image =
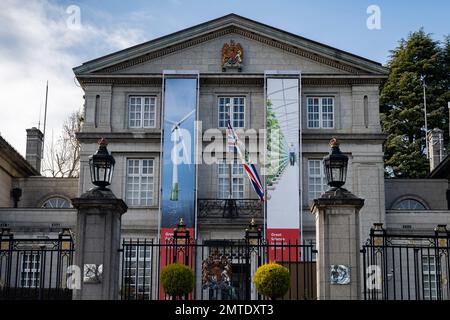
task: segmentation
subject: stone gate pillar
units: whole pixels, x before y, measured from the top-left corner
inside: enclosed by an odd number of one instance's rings
[[[317,295],[319,300],[335,300],[339,299],[352,300],[356,300],[361,298],[360,244],[359,237],[359,212],[365,201],[357,197],[350,192],[342,188],[332,189],[323,194],[319,199],[315,199],[311,210],[315,217],[316,224],[317,270]]]
[[[80,196],[79,198],[72,199],[73,206],[78,210],[76,240],[75,265],[81,269],[81,288],[74,290],[73,299],[78,300],[117,300],[119,296],[120,258],[121,217],[127,210],[127,206],[122,199],[117,199],[109,189],[93,188]]]

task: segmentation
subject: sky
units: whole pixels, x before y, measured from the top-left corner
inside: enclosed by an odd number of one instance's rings
[[[51,0],[2,0],[0,14],[0,134],[23,155],[25,154],[26,129],[40,124],[42,131],[43,125],[46,80],[49,82],[49,92],[46,140],[57,139],[60,134],[63,123],[70,113],[82,108],[83,92],[74,79],[72,68],[84,62],[230,13],[234,13],[385,64],[389,57],[389,51],[396,47],[399,40],[422,27],[437,40],[442,40],[445,35],[450,34],[450,1],[444,0],[417,1],[355,0],[328,1],[272,0],[145,0],[85,0],[81,1]],[[371,5],[376,5],[380,10],[380,28],[370,30],[366,24],[373,11],[366,12]]]

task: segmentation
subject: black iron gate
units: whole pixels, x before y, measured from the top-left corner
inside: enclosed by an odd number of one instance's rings
[[[121,300],[148,300],[171,299],[162,292],[160,281],[160,271],[162,267],[171,263],[179,262],[189,266],[193,270],[195,277],[194,292],[187,298],[199,300],[237,300],[263,298],[256,294],[252,285],[252,276],[258,267],[270,261],[276,261],[289,269],[291,276],[291,286],[289,291],[282,299],[293,300],[316,299],[316,279],[315,250],[313,245],[305,245],[286,243],[267,244],[265,243],[251,244],[244,240],[212,240],[201,242],[191,242],[182,244],[169,242],[162,244],[149,239],[130,240],[123,240],[121,252]],[[209,268],[216,268],[221,271],[218,277],[208,277]]]
[[[26,300],[52,300],[56,299],[61,300],[70,300],[72,297],[72,291],[67,287],[68,267],[73,265],[73,260],[74,246],[72,237],[70,233],[64,231],[55,239],[15,239],[12,234],[4,230],[0,236],[0,300],[11,300],[15,299]]]
[[[446,300],[450,299],[450,286],[449,282],[450,270],[450,250],[449,246],[450,240],[450,234],[447,230],[445,225],[439,225],[431,235],[403,234],[387,233],[381,224],[375,224],[371,230],[370,237],[361,250],[364,272],[363,282],[364,298],[368,300]]]

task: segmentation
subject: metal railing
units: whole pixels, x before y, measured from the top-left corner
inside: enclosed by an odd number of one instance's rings
[[[282,299],[291,300],[316,299],[316,272],[315,257],[316,251],[312,245],[301,245],[297,243],[283,243],[267,244],[263,242],[252,245],[244,240],[207,240],[203,242],[193,242],[179,244],[173,242],[159,243],[150,239],[129,240],[123,240],[121,252],[121,300],[149,300],[172,299],[164,294],[160,280],[160,270],[166,265],[177,262],[187,265],[193,270],[195,278],[195,284],[193,292],[186,298],[196,300],[230,300],[263,299],[257,293],[252,282],[254,272],[260,266],[271,261],[276,261],[289,269],[291,277],[291,283],[289,291]]]
[[[4,229],[0,235],[0,300],[12,300],[17,299],[24,300],[28,299],[33,300],[52,300],[57,299],[70,300],[72,297],[72,291],[67,287],[68,269],[73,263],[74,245],[72,236],[62,232],[57,239],[15,239],[14,236]]]
[[[363,279],[364,299],[371,300],[450,300],[450,286],[449,282],[450,270],[450,246],[450,234],[444,225],[440,225],[436,228],[434,233],[429,235],[390,233],[383,229],[381,224],[376,224],[371,230],[370,237],[361,250],[362,256],[364,275]]]

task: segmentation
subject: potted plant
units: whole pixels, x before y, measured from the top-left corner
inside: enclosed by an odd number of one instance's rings
[[[177,298],[181,299],[185,295],[189,294],[193,290],[194,286],[194,275],[192,271],[189,267],[179,263],[174,263],[166,266],[162,269],[161,274],[161,283],[163,287],[165,293],[173,297],[174,301]]]
[[[259,267],[254,275],[253,281],[256,287],[256,289],[260,294],[270,298],[271,300],[275,300],[280,297],[284,296],[288,291],[290,287],[290,275],[289,270],[285,267],[279,264],[275,263],[269,263]]]

